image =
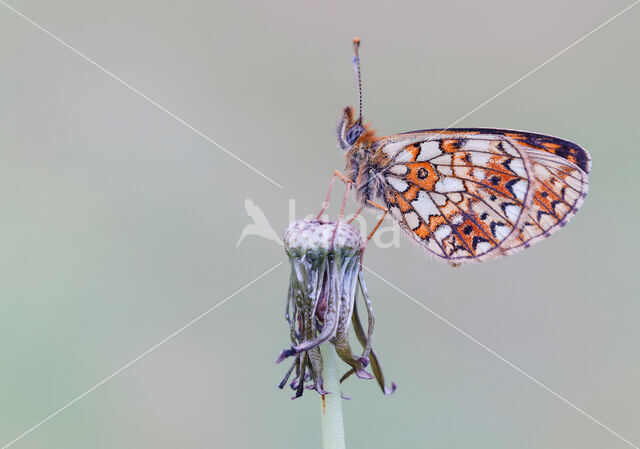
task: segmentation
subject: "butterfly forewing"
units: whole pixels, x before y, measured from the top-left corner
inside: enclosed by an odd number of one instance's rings
[[[563,226],[580,206],[588,188],[587,174],[590,164],[588,153],[573,143],[543,135],[503,130],[483,129],[445,130],[430,130],[401,134],[381,139],[379,149],[388,159],[388,168],[383,172],[387,182],[384,195],[387,206],[402,228],[418,242],[436,255],[453,263],[476,261],[511,253],[536,242]]]

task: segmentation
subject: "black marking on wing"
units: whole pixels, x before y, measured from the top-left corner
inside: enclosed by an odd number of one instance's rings
[[[444,149],[442,145],[444,140],[452,140],[455,141],[451,143],[451,147],[455,148],[458,152],[464,146],[467,141],[467,139],[447,139],[446,135],[438,138],[439,144],[439,149],[444,153],[445,153]]]
[[[506,217],[506,208],[510,206],[514,206],[518,207],[522,209],[522,205],[514,203],[506,202],[502,202],[500,205],[500,206],[502,210]]]
[[[506,224],[494,221],[493,220],[490,224],[490,229],[493,236],[497,241],[499,241],[498,237],[496,235],[496,230],[495,232],[496,227],[501,226],[507,226]]]
[[[539,194],[544,197],[548,197],[549,191],[555,198],[559,198],[561,200],[554,200],[552,203],[553,206],[556,203],[563,203],[573,209],[573,205],[568,203],[565,199],[565,195],[567,183],[563,186],[560,193],[562,195],[560,196],[548,185],[544,182],[538,179],[537,182],[541,185],[547,189]]]
[[[468,195],[471,197],[476,199],[481,202],[488,207],[505,222],[509,224],[511,228],[515,228],[515,224],[510,221],[506,216],[506,213],[505,215],[501,215],[499,211],[494,208],[487,200],[479,196],[468,191],[461,194],[464,195]],[[505,198],[507,197],[502,196]]]
[[[468,182],[472,182],[487,189],[492,191],[494,196],[497,194],[499,196],[506,199],[520,201],[512,192],[510,192],[513,196],[513,198],[510,198],[504,193],[488,184],[469,178],[465,178],[460,176],[456,176],[457,179]],[[493,185],[498,185],[497,183]]]
[[[462,216],[470,220],[482,233],[488,237],[490,237],[484,229],[482,225],[477,221],[471,213],[462,209],[459,204],[453,201],[448,194],[444,194],[447,199],[453,203],[460,212]],[[490,242],[493,246],[497,246],[498,242]],[[492,207],[489,205],[485,203],[487,202],[480,200],[481,202],[489,207]],[[460,195],[464,196],[468,192],[465,192]],[[475,245],[474,248],[475,251]],[[484,240],[487,241],[489,240]]]
[[[474,236],[472,242],[472,246],[475,252],[476,249],[478,244],[484,242],[491,243],[490,241],[482,237],[478,236]],[[492,246],[494,246],[493,243]]]
[[[518,182],[522,180],[518,178],[514,178],[506,183],[505,186],[508,191],[515,197],[517,197],[514,192],[513,190],[513,186]]]

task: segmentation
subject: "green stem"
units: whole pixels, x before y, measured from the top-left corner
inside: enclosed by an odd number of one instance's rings
[[[331,394],[322,395],[321,425],[322,431],[323,449],[345,449],[344,427],[342,409],[342,397],[341,397],[338,367],[338,357],[333,344],[327,342],[320,346],[322,356],[323,370],[323,389]]]

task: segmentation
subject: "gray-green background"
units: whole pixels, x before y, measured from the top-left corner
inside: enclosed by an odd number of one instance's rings
[[[283,317],[288,270],[282,247],[252,236],[235,247],[241,229],[250,222],[243,205],[251,197],[280,233],[289,222],[289,199],[295,197],[298,217],[318,210],[332,170],[344,165],[335,147],[334,126],[342,106],[355,103],[350,38],[361,36],[366,116],[382,134],[448,125],[629,5],[631,1],[591,1],[267,2],[43,1],[11,0],[14,7],[284,186],[276,187],[0,4],[0,447],[280,261],[284,264],[14,444],[14,448],[320,448],[319,399],[312,391],[296,402],[276,387],[287,366],[273,364],[289,337]],[[633,443],[640,445],[640,305],[637,280],[640,63],[640,6],[636,6],[464,120],[458,126],[494,126],[537,131],[577,141],[593,154],[591,190],[581,211],[564,230],[520,255],[455,270],[426,257],[404,238],[400,248],[370,248],[366,265]],[[372,382],[349,380],[344,389],[354,400],[345,403],[347,443],[350,448],[626,448],[625,443],[375,277],[366,276],[378,320],[374,338],[388,377],[399,383],[397,394],[384,398]]]

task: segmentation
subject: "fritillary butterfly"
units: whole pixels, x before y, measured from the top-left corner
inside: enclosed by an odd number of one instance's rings
[[[581,206],[587,193],[591,160],[588,152],[576,144],[563,139],[535,133],[491,128],[429,129],[378,137],[362,118],[362,101],[358,50],[359,41],[356,37],[354,44],[360,106],[360,115],[356,120],[351,106],[344,109],[337,130],[338,142],[346,155],[346,180],[356,188],[356,196],[361,205],[370,205],[377,201],[382,203],[399,225],[418,244],[440,258],[454,265],[467,262],[475,262],[513,253],[546,238],[565,225]]]

